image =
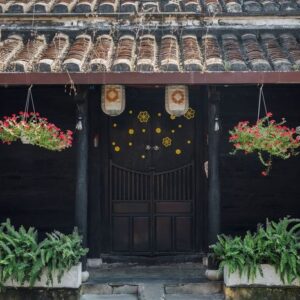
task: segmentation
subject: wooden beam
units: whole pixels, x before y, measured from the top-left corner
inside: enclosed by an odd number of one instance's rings
[[[76,175],[76,184],[75,207],[75,225],[78,229],[79,233],[83,236],[83,246],[87,248],[87,224],[88,202],[88,96],[87,98],[88,92],[86,88],[81,88],[75,98],[77,105],[77,126],[80,121],[83,128],[77,129],[76,136],[76,144],[77,148],[76,163],[77,174]],[[82,261],[83,272],[86,270],[86,262],[87,260],[85,256]]]
[[[219,110],[220,96],[218,92],[215,87],[208,87],[208,159],[208,180],[209,184],[208,191],[208,241],[210,245],[216,242],[217,236],[220,232],[220,220],[221,216],[220,211],[220,204],[221,200],[220,193],[219,165],[219,155],[220,151],[219,147],[220,141],[220,127]]]
[[[157,72],[153,73],[127,72],[119,72],[72,73],[0,73],[0,85],[28,85],[32,84],[41,85],[52,85],[93,84],[117,84],[136,85],[141,84],[151,86],[155,85],[178,84],[198,85],[217,84],[225,85],[248,84],[300,84],[300,72],[250,72]]]

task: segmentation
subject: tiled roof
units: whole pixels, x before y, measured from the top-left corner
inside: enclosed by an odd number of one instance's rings
[[[192,12],[212,14],[232,13],[235,14],[241,13],[260,14],[276,14],[282,12],[300,12],[300,0],[164,0],[160,1],[156,0],[142,0],[138,1],[132,0],[0,0],[0,13],[28,13],[32,12],[37,13],[91,13],[89,12],[101,13],[130,12],[128,13],[145,12],[151,13],[156,12]]]
[[[198,72],[221,71],[295,71],[300,70],[300,42],[296,31],[283,31],[279,32],[269,31],[260,33],[254,32],[230,33],[208,33],[204,34],[192,33],[184,33],[180,35],[169,33],[160,35],[147,33],[137,36],[126,32],[118,32],[117,39],[111,35],[100,33],[94,35],[80,34],[73,36],[62,33],[57,33],[53,36],[36,33],[35,38],[28,34],[20,35],[7,32],[0,45],[0,72],[131,72],[135,71],[142,72],[175,72],[194,71]]]

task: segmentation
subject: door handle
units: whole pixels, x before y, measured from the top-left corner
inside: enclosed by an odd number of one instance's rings
[[[146,145],[145,148],[147,151],[154,150],[155,151],[157,151],[161,148],[157,145],[154,145],[152,148],[151,145]]]

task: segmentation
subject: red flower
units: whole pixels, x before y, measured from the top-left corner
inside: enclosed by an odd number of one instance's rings
[[[270,118],[271,117],[274,115],[270,112],[269,112],[265,115]]]
[[[261,174],[263,176],[267,176],[268,175],[266,171],[262,171]]]

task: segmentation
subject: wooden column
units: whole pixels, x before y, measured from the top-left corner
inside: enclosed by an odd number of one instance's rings
[[[220,232],[220,189],[219,166],[219,157],[220,151],[219,147],[220,141],[220,134],[221,130],[220,126],[219,111],[220,96],[215,87],[208,87],[208,162],[208,182],[209,186],[208,191],[208,241],[209,245],[210,245],[216,242],[217,236]]]
[[[87,223],[88,201],[88,108],[87,89],[81,89],[75,97],[75,99],[77,106],[77,126],[76,135],[77,143],[76,166],[77,171],[76,178],[76,184],[75,207],[75,226],[78,228],[79,234],[83,236],[83,246],[87,248]],[[82,260],[83,271],[87,270],[86,269],[86,256]]]

